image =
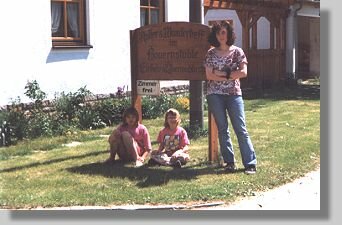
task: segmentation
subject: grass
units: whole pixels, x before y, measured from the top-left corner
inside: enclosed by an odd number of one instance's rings
[[[256,175],[248,176],[243,173],[240,155],[236,138],[233,134],[233,141],[240,172],[232,174],[225,174],[223,169],[212,165],[208,161],[208,137],[203,137],[191,141],[191,160],[183,169],[174,169],[167,167],[152,167],[134,168],[132,164],[122,164],[119,160],[116,164],[110,165],[101,163],[108,157],[108,150],[107,138],[113,127],[93,131],[81,132],[60,137],[44,138],[21,142],[15,146],[0,149],[0,208],[26,208],[83,205],[104,206],[126,204],[173,204],[177,203],[223,201],[227,203],[232,202],[241,197],[252,196],[255,192],[268,190],[291,181],[318,167],[320,163],[320,110],[319,89],[305,87],[296,88],[285,88],[270,92],[256,93],[250,92],[245,95],[245,106],[248,129],[257,154],[258,164],[258,171]],[[148,128],[154,142],[163,123],[163,117],[155,119],[142,121]],[[70,147],[64,145],[73,141],[81,142],[81,145]],[[182,115],[184,123],[188,120],[188,115]],[[157,143],[153,142],[153,148],[157,148]]]

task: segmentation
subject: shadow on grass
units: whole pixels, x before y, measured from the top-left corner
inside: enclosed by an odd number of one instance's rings
[[[73,167],[66,169],[70,172],[79,174],[94,175],[100,175],[109,178],[115,178],[128,179],[133,181],[137,181],[137,186],[142,188],[146,187],[155,186],[166,185],[169,181],[174,180],[188,180],[197,179],[201,175],[216,174],[214,175],[225,173],[223,169],[200,165],[185,166],[181,168],[175,168],[163,166],[157,166],[149,167],[145,165],[139,168],[135,168],[131,165],[126,164],[118,160],[111,164],[101,162],[86,164],[81,166]]]
[[[9,168],[0,170],[0,173],[17,171],[18,170],[27,169],[39,166],[53,164],[53,163],[57,163],[68,160],[78,159],[85,158],[90,156],[94,156],[108,152],[108,150],[104,150],[106,151],[93,152],[82,155],[76,156],[72,156],[61,158],[50,160],[43,162],[37,162],[25,165],[14,167]]]

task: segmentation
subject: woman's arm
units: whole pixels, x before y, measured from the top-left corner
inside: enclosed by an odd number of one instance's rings
[[[158,148],[157,152],[159,152],[159,153],[163,151],[164,147],[164,144],[162,143],[161,142]]]
[[[226,76],[227,74],[226,72],[222,72],[217,70],[214,70],[213,67],[209,67],[207,66],[205,67],[206,69],[206,76],[207,80],[220,81],[225,81],[227,80]]]
[[[238,70],[232,71],[230,75],[230,79],[232,79],[233,80],[247,77],[247,64],[245,62],[241,62],[243,63],[240,63],[239,68]]]
[[[226,74],[228,73],[216,70],[215,70],[211,67],[207,67],[206,65],[206,76],[207,80],[220,81],[225,81],[227,80],[226,76],[228,75]],[[229,80],[233,80],[242,78],[247,77],[247,65],[245,62],[241,62],[243,63],[240,63],[239,69],[231,72]]]

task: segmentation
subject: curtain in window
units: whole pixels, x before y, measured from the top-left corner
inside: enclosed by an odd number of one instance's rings
[[[151,24],[158,24],[159,20],[159,10],[151,10]]]
[[[70,28],[73,35],[73,37],[79,37],[79,33],[78,16],[78,4],[77,4],[69,3],[71,4],[67,4],[67,8],[68,24]]]
[[[145,9],[141,9],[140,12],[140,26],[144,26],[146,23],[146,18],[145,20],[146,16],[146,10]]]
[[[52,2],[51,5],[51,28],[52,34],[58,32],[60,25],[62,14],[62,5],[59,3]]]

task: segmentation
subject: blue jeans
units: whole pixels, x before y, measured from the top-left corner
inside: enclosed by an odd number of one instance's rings
[[[234,163],[235,161],[234,152],[229,130],[228,126],[228,122],[227,111],[234,130],[237,136],[238,141],[243,164],[245,168],[251,165],[256,165],[257,161],[255,151],[252,144],[251,140],[247,131],[245,120],[244,105],[243,99],[241,95],[231,95],[209,94],[207,98],[209,109],[213,115],[217,124],[221,155],[226,163]]]

